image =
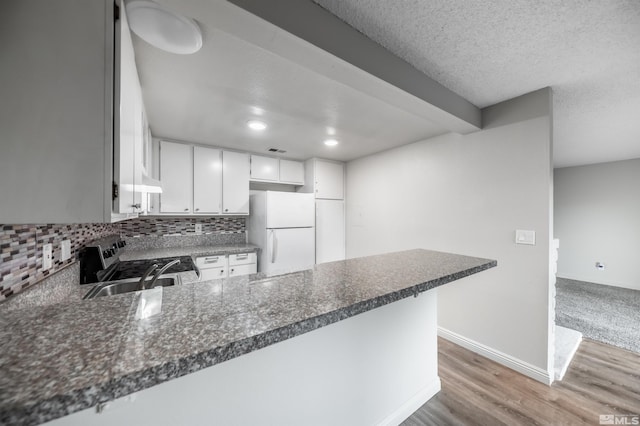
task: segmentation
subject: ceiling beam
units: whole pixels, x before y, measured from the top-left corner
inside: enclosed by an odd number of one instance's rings
[[[458,133],[469,133],[481,128],[481,110],[468,101],[440,84],[390,52],[315,3],[309,0],[227,0],[231,3],[323,50],[429,104],[437,109],[441,119],[439,121]],[[435,113],[431,107],[430,114]]]

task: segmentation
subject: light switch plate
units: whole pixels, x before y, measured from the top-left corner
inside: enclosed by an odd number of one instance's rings
[[[537,244],[536,243],[536,238],[535,231],[531,230],[516,230],[515,237],[515,244],[533,245]]]
[[[63,240],[61,243],[61,261],[63,262],[67,260],[71,257],[71,245],[70,240]]]
[[[196,223],[195,226],[195,234],[202,234],[202,224],[200,223]]]
[[[50,243],[43,245],[42,253],[43,259],[43,270],[47,270],[51,268],[52,267],[53,259],[52,253],[53,247],[51,243]]]

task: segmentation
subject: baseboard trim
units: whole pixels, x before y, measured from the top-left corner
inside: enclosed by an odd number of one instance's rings
[[[640,290],[640,288],[636,285],[631,285],[623,283],[613,283],[609,281],[603,282],[599,280],[595,280],[591,278],[587,278],[579,276],[560,274],[556,274],[556,278],[565,279],[576,281],[607,286],[620,288],[634,290]]]
[[[439,376],[437,378],[407,401],[403,405],[377,424],[377,426],[385,426],[398,425],[408,418],[412,414],[425,403],[438,393],[441,389],[441,382]]]
[[[553,375],[546,371],[538,367],[477,342],[460,335],[444,328],[438,326],[438,335],[447,340],[494,361],[533,379],[549,385],[553,382]]]

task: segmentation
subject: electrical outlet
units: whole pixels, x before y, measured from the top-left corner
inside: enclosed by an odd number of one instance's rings
[[[61,243],[61,261],[63,262],[67,260],[71,257],[71,244],[70,240],[63,240]]]
[[[47,270],[51,268],[53,263],[53,258],[52,254],[53,250],[53,245],[51,243],[43,245],[42,253],[43,261],[43,270]]]
[[[202,234],[202,224],[200,223],[196,223],[195,226],[195,233],[198,234]]]

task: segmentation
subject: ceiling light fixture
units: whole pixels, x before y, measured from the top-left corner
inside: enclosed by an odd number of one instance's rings
[[[248,122],[247,120],[247,125],[250,129],[258,131],[262,131],[266,129],[267,127],[266,123],[263,122],[258,120],[249,120]]]
[[[127,16],[131,30],[146,42],[160,49],[177,54],[191,54],[197,52],[203,45],[202,33],[196,22],[190,18],[170,12],[155,2],[147,0],[135,0],[126,3]]]
[[[326,146],[330,146],[330,147],[338,145],[340,143],[337,140],[333,139],[328,139],[324,141],[324,143]]]

